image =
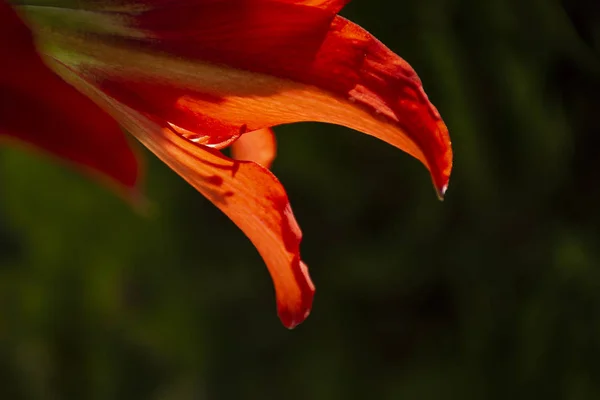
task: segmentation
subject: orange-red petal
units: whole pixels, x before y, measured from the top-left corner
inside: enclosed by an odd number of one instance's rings
[[[276,156],[276,141],[274,133],[271,128],[265,128],[243,134],[231,145],[232,158],[239,160],[253,161],[269,169]]]
[[[265,168],[253,162],[231,160],[215,150],[187,141],[167,127],[152,127],[139,121],[127,127],[145,146],[226,214],[246,235],[252,242],[266,263],[274,284],[276,294],[278,314],[283,324],[290,329],[303,322],[310,313],[315,289],[309,276],[307,267],[301,260],[299,250],[302,234],[292,212],[287,195],[279,181]]]
[[[452,153],[448,131],[437,110],[428,100],[420,80],[410,65],[357,25],[334,14],[346,1],[292,0],[212,0],[189,1],[150,0],[143,11],[124,11],[101,15],[104,21],[108,17],[113,25],[123,24],[115,36],[100,32],[90,37],[71,32],[58,38],[59,45],[72,54],[83,54],[80,60],[63,60],[95,82],[113,97],[135,109],[148,113],[183,130],[196,133],[208,145],[219,146],[246,132],[281,124],[302,121],[319,121],[344,125],[379,138],[413,155],[429,169],[437,191],[442,194],[447,186],[452,166]],[[78,14],[78,18],[91,18],[98,13]]]
[[[57,156],[78,164],[128,188],[134,187],[138,177],[137,160],[127,142],[123,132],[115,121],[90,100],[66,83],[46,66],[36,51],[31,33],[12,9],[0,0],[0,136],[14,138],[40,148]]]
[[[437,110],[428,100],[419,78],[410,65],[391,51],[361,27],[334,14],[347,2],[341,1],[239,0],[220,0],[172,5],[143,13],[135,18],[136,26],[151,37],[150,48],[193,59],[223,64],[236,68],[275,76],[315,86],[328,92],[333,96],[351,101],[370,112],[377,118],[384,118],[397,126],[396,135],[391,135],[368,132],[408,152],[422,161],[429,168],[437,190],[443,194],[448,183],[452,162],[452,154],[448,131]],[[186,120],[182,108],[193,114],[193,106],[189,105],[178,109],[181,122]],[[194,95],[189,93],[188,103],[192,103]],[[350,121],[344,121],[347,126],[357,125]],[[406,136],[402,141],[393,136]],[[248,125],[249,130],[258,128]]]
[[[62,69],[65,77],[82,91],[101,104],[151,151],[226,214],[249,238],[265,261],[275,286],[278,314],[283,324],[290,329],[301,323],[309,315],[315,290],[306,266],[301,259],[299,250],[302,234],[292,212],[288,198],[282,185],[269,170],[253,162],[232,160],[214,149],[191,142],[163,122],[137,111],[114,99],[58,64],[57,68]]]

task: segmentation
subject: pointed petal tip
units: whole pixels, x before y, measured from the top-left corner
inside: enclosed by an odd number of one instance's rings
[[[438,198],[440,201],[444,201],[445,195],[448,188],[448,182],[440,187],[436,187],[436,191]]]

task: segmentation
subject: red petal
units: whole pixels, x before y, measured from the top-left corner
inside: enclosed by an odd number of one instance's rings
[[[255,246],[266,263],[275,287],[279,317],[286,327],[292,328],[302,322],[309,315],[315,290],[305,265],[301,260],[299,250],[302,234],[292,212],[285,190],[275,176],[267,169],[253,162],[231,160],[218,151],[205,146],[192,143],[166,125],[134,110],[108,96],[79,77],[65,70],[63,75],[85,93],[100,103],[151,151],[218,207],[245,233]]]
[[[138,175],[137,161],[125,138],[124,134],[116,122],[91,101],[62,80],[45,65],[36,51],[31,33],[11,8],[0,0],[0,86],[0,134],[18,139],[99,173],[129,188],[135,185]]]
[[[266,128],[242,134],[231,147],[233,159],[253,161],[269,169],[276,155],[276,140],[272,129]]]
[[[141,31],[148,39],[129,38],[137,45],[129,47],[129,54],[141,45],[147,52],[172,54],[196,64],[198,72],[191,65],[185,74],[175,75],[163,63],[144,61],[152,69],[140,65],[125,65],[131,60],[105,58],[106,64],[125,63],[114,69],[109,65],[89,71],[97,77],[103,77],[102,87],[122,101],[188,130],[214,133],[216,142],[241,133],[283,123],[312,120],[341,124],[375,136],[407,152],[420,160],[429,168],[436,188],[443,194],[448,183],[452,165],[452,152],[447,129],[435,107],[429,102],[418,77],[409,64],[392,52],[362,28],[334,14],[345,1],[214,0],[195,2],[161,2],[162,6],[139,14],[127,14],[132,27]],[[288,94],[300,91],[304,99],[331,96],[324,102],[337,105],[324,110],[320,100],[305,104],[309,109],[298,110],[297,98]],[[254,84],[266,76],[284,79],[265,81],[259,89]],[[240,79],[239,70],[259,73]],[[218,64],[224,72],[215,71]],[[239,79],[233,87],[233,79]]]

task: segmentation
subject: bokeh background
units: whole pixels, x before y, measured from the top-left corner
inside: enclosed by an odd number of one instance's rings
[[[103,188],[51,160],[16,149],[0,149],[0,399],[520,399],[600,399],[600,129],[600,2],[593,0],[355,0],[341,13],[364,26],[414,66],[450,128],[456,157],[454,173],[445,203],[437,200],[425,169],[410,157],[374,139],[340,127],[306,124],[279,127],[279,156],[273,168],[286,187],[304,234],[303,253],[318,289],[311,317],[294,331],[285,330],[277,320],[270,277],[253,246],[229,220],[177,176],[147,153],[147,193],[153,204],[148,215],[141,216]]]

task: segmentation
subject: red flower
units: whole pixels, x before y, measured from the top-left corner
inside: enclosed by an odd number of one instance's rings
[[[413,68],[361,28],[336,14],[348,0],[153,0],[92,2],[86,9],[19,5],[18,10],[30,23],[47,64],[66,81],[112,115],[114,119],[230,217],[250,238],[267,264],[275,285],[279,315],[284,325],[291,328],[304,320],[310,311],[314,288],[299,254],[301,234],[281,184],[267,169],[275,154],[275,145],[270,126],[301,121],[320,121],[343,125],[382,139],[419,159],[429,170],[440,197],[446,191],[453,158],[447,129],[434,106],[430,103]],[[64,146],[73,145],[73,153],[61,153],[42,142],[31,127],[14,118],[0,119],[1,128],[78,162],[77,138],[95,136],[84,123],[98,119],[112,127],[104,114],[86,102],[81,105],[90,115],[83,118],[80,107],[68,106],[69,121],[79,121],[83,130],[53,133],[53,140]],[[28,87],[25,74],[14,67],[0,81],[7,99],[28,96],[14,107],[42,114],[51,102],[38,93],[41,86]],[[29,57],[34,58],[30,41],[4,43],[5,51],[21,52],[27,46]],[[218,151],[232,144],[234,157],[244,161],[231,160]],[[69,86],[57,84],[53,97],[74,91]],[[38,111],[29,105],[30,98],[45,98]],[[95,165],[96,169],[115,177],[120,175]],[[125,147],[117,144],[115,152],[123,152]]]

